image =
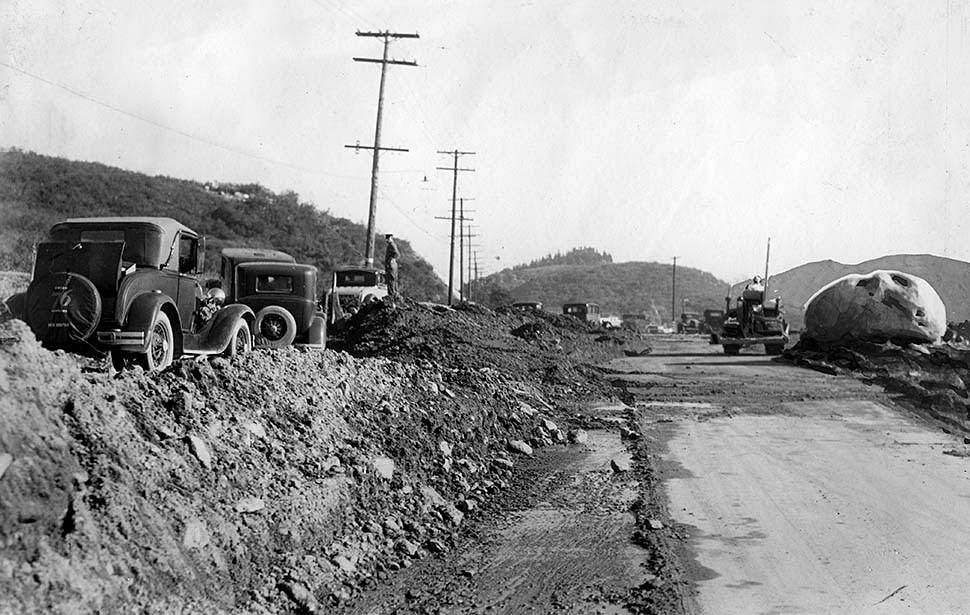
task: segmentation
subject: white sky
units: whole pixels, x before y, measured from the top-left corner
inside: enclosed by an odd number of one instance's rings
[[[452,162],[434,151],[456,148],[478,152],[461,163],[477,170],[459,177],[459,194],[471,197],[483,268],[487,272],[583,244],[608,251],[618,260],[678,260],[732,281],[762,270],[766,237],[772,237],[772,271],[822,259],[856,262],[891,253],[931,253],[970,261],[970,157],[970,71],[968,31],[969,0],[886,1],[556,1],[383,0],[189,1],[0,0],[0,145],[201,181],[259,182],[276,191],[289,189],[336,215],[366,222],[371,158],[342,146],[372,143],[380,66],[351,61],[352,56],[380,57],[380,42],[353,35],[356,29],[419,32],[422,38],[393,43],[391,56],[417,60],[420,67],[389,67],[382,144],[412,151],[382,155],[378,228],[409,239],[444,279],[447,275],[448,223],[433,219],[450,211],[451,175],[434,169]],[[89,98],[173,129],[168,130],[93,102]],[[68,88],[71,92],[13,70],[11,66]]]

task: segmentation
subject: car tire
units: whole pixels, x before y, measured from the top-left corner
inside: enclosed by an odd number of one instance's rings
[[[27,290],[23,307],[24,319],[41,342],[56,347],[67,345],[74,341],[84,341],[93,334],[100,320],[102,308],[101,298],[97,289],[89,279],[77,273],[59,272],[31,283]]]
[[[244,318],[239,318],[233,327],[229,342],[224,352],[224,356],[231,357],[239,356],[250,353],[253,347],[253,339],[248,324]]]
[[[289,311],[279,306],[266,306],[257,313],[253,330],[255,335],[257,346],[265,348],[279,348],[291,345],[296,337],[297,328],[295,319]]]
[[[174,335],[170,319],[165,312],[159,311],[155,316],[151,325],[146,333],[147,343],[146,351],[138,356],[144,368],[150,372],[162,371],[170,365],[174,358]]]
[[[781,355],[784,351],[785,347],[784,344],[766,344],[765,349],[766,355]]]

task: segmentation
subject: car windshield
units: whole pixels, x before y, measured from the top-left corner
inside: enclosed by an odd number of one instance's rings
[[[336,272],[336,286],[340,287],[357,286],[376,286],[378,282],[376,272],[361,271]]]

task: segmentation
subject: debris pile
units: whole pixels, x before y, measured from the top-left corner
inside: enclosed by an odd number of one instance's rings
[[[838,346],[822,346],[809,339],[804,339],[784,353],[784,359],[815,370],[834,375],[841,374],[850,375],[863,381],[878,384],[914,402],[916,408],[953,427],[970,432],[970,393],[967,388],[970,377],[970,345],[952,342],[929,345],[862,342]]]
[[[346,602],[413,560],[449,549],[464,520],[509,484],[516,462],[539,448],[581,438],[563,419],[587,397],[610,398],[610,389],[581,358],[596,362],[616,354],[618,345],[599,343],[584,325],[549,332],[561,341],[552,346],[545,335],[529,341],[509,333],[535,318],[427,308],[407,302],[401,308],[375,304],[355,315],[348,331],[348,353],[290,348],[256,352],[240,358],[180,362],[162,373],[111,372],[107,361],[44,350],[20,320],[0,322],[0,481],[0,611],[195,611],[322,612]]]

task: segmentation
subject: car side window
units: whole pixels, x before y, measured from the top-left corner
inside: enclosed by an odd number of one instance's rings
[[[182,234],[179,240],[179,251],[178,272],[184,274],[194,272],[196,261],[196,253],[198,245],[198,239],[194,237]]]

